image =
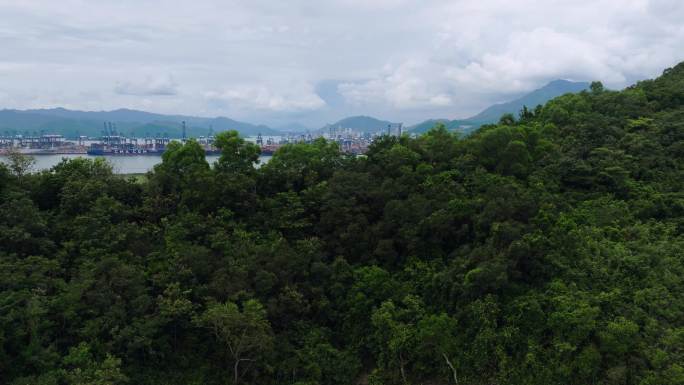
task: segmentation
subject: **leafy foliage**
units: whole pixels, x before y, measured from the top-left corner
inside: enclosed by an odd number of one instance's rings
[[[28,163],[16,156],[10,168],[0,165],[0,384],[352,384],[684,384],[684,74],[683,63],[660,76],[616,93],[594,82],[588,91],[567,95],[480,129],[467,138],[458,138],[441,124],[419,138],[385,137],[376,141],[364,157],[343,156],[336,144],[323,141],[282,147],[268,164],[255,168],[259,150],[233,132],[221,134],[218,143],[224,154],[211,166],[195,141],[171,145],[160,164],[141,182],[120,178],[103,161],[67,160],[49,171],[26,173]]]

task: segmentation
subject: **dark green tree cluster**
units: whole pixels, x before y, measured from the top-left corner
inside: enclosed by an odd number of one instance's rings
[[[198,143],[173,144],[143,181],[115,176],[107,162],[69,159],[48,171],[27,174],[25,161],[16,157],[10,167],[0,166],[0,383],[13,385],[118,384],[402,384],[684,385],[684,63],[660,76],[616,93],[594,82],[590,91],[566,95],[483,128],[463,139],[439,126],[419,138],[382,137],[362,157],[342,155],[336,144],[324,140],[282,147],[267,164],[255,167],[260,149],[229,131],[216,139],[223,156],[211,166]]]

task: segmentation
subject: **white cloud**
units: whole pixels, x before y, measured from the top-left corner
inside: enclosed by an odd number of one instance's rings
[[[351,82],[343,83],[338,86],[338,92],[344,96],[349,101],[356,104],[379,103],[389,103],[392,107],[400,109],[415,109],[447,106],[452,103],[451,97],[447,94],[447,84],[436,79],[434,71],[443,71],[444,69],[426,62],[418,61],[407,61],[395,68],[387,67],[383,75],[378,78],[362,82]]]
[[[115,93],[123,95],[154,96],[167,96],[176,95],[178,84],[174,81],[173,77],[169,75],[170,76],[159,78],[147,77],[144,79],[137,81],[131,81],[129,80],[118,82],[115,87]]]
[[[511,35],[505,47],[498,52],[487,53],[463,66],[450,68],[447,76],[461,86],[492,92],[516,92],[528,90],[543,81],[561,77],[582,80],[597,79],[612,83],[622,83],[626,80],[624,75],[620,70],[620,59],[613,56],[598,44],[567,33],[560,33],[548,28],[540,28],[535,30],[515,33]]]
[[[411,57],[382,70],[363,82],[349,82],[340,86],[340,91],[351,103],[388,104],[399,110],[445,106],[444,111],[452,116],[465,116],[486,105],[541,86],[548,81],[560,78],[579,80],[600,80],[612,87],[623,87],[636,79],[656,76],[666,67],[684,59],[684,25],[676,15],[684,14],[684,3],[673,0],[643,1],[525,1],[480,0],[476,1],[456,1],[428,7],[423,15],[425,23],[432,22],[431,36],[425,37],[425,47],[419,50],[420,60]]]
[[[313,110],[323,107],[325,103],[313,90],[312,86],[299,86],[295,85],[282,93],[278,93],[274,92],[273,87],[264,85],[243,85],[233,87],[220,91],[213,91],[209,92],[205,95],[208,100],[219,103],[225,103],[227,108],[241,110],[264,110],[274,112],[283,112],[307,110]]]

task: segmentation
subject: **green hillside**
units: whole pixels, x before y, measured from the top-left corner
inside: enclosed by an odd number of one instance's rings
[[[110,122],[114,124],[118,132],[139,137],[147,135],[164,134],[178,138],[182,136],[182,121],[186,122],[188,136],[193,137],[206,136],[210,131],[217,132],[231,130],[236,130],[244,136],[253,136],[260,133],[264,135],[279,135],[280,132],[263,125],[255,125],[222,117],[214,118],[208,118],[178,115],[164,115],[125,109],[95,112],[66,110],[62,108],[54,109],[30,110],[25,111],[15,110],[0,110],[0,135],[10,134],[39,133],[61,134],[69,138],[74,138],[80,135],[95,137],[101,136],[104,122]]]
[[[482,124],[468,121],[469,120],[459,120],[437,119],[431,119],[410,127],[409,127],[408,131],[412,133],[421,134],[427,132],[439,124],[443,124],[449,131],[460,132],[464,132],[471,131],[479,127]]]
[[[542,105],[554,98],[567,93],[575,93],[580,92],[589,88],[589,83],[581,82],[573,82],[565,80],[555,80],[540,88],[512,101],[491,106],[474,116],[467,119],[469,121],[482,124],[489,124],[498,122],[502,115],[509,113],[516,116],[525,106],[533,110],[537,105]]]
[[[342,155],[336,144],[324,140],[281,147],[267,164],[254,168],[260,150],[231,131],[218,136],[221,158],[210,166],[197,142],[172,143],[158,166],[144,178],[123,179],[102,160],[68,159],[48,172],[28,173],[20,157],[0,168],[0,383],[10,385],[47,384],[168,385],[202,384],[439,385],[684,385],[684,62],[655,79],[641,82],[622,91],[605,91],[600,83],[592,83],[590,91],[563,95],[522,116],[482,127],[464,139],[440,126],[417,138],[385,136],[374,143],[364,157]]]
[[[424,133],[431,129],[437,123],[443,123],[450,131],[463,132],[468,133],[485,124],[490,124],[497,123],[502,116],[506,114],[510,114],[517,116],[523,108],[534,109],[536,106],[545,104],[549,100],[567,93],[576,93],[588,89],[590,83],[580,82],[573,82],[565,80],[555,80],[540,88],[509,102],[492,105],[476,115],[466,119],[449,120],[445,119],[433,120],[429,120],[409,128],[410,131],[416,133]]]

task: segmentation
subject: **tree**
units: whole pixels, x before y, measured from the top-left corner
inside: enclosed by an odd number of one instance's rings
[[[331,344],[328,337],[324,331],[319,329],[312,329],[304,338],[304,346],[296,352],[299,366],[297,368],[298,371],[302,372],[302,376],[312,383],[323,385],[344,385],[353,383],[361,365],[355,352],[342,350],[335,347]]]
[[[198,210],[205,209],[210,206],[211,197],[206,191],[211,191],[212,181],[209,164],[205,158],[204,148],[194,140],[190,140],[184,143],[171,142],[162,156],[162,162],[156,165],[148,177],[150,182],[147,186],[150,192],[148,196],[149,214],[152,218],[168,215],[176,211],[177,207],[187,207]]]
[[[226,347],[233,361],[233,383],[237,384],[241,378],[240,369],[240,362],[256,362],[259,356],[271,349],[273,341],[271,326],[266,318],[266,311],[258,301],[253,299],[245,301],[242,305],[242,311],[234,302],[216,303],[211,305],[196,319],[196,323],[211,330],[215,338]]]
[[[182,291],[179,283],[175,282],[167,286],[162,295],[157,296],[157,305],[159,309],[160,316],[166,321],[171,324],[173,338],[172,345],[176,350],[178,329],[183,323],[188,321],[194,312],[194,305],[187,297],[191,291]]]
[[[14,149],[11,149],[6,155],[8,159],[7,164],[9,169],[13,175],[17,176],[21,176],[27,173],[31,170],[35,163],[35,159],[33,157],[25,155]]]
[[[253,171],[254,165],[258,161],[261,150],[257,145],[246,141],[240,137],[238,132],[234,130],[218,133],[215,139],[214,145],[221,150],[221,155],[217,163],[217,168],[224,171],[242,172]]]
[[[417,335],[417,323],[424,315],[424,309],[419,299],[413,296],[408,296],[403,299],[401,307],[395,305],[391,300],[383,303],[373,314],[371,318],[375,331],[374,337],[378,345],[379,355],[378,360],[380,365],[387,369],[393,369],[398,367],[402,382],[407,385],[409,376],[408,370],[415,356],[418,342]]]
[[[592,81],[590,85],[590,89],[593,94],[599,94],[603,92],[604,91],[604,87],[601,81]]]
[[[514,115],[510,113],[505,113],[507,114],[502,115],[499,121],[500,126],[501,125],[510,126],[515,124],[515,119]]]
[[[450,372],[454,384],[459,385],[459,376],[458,367],[459,363],[454,356],[457,352],[457,321],[445,313],[439,314],[431,314],[427,315],[418,321],[417,328],[417,350],[419,354],[432,358],[434,360],[444,360],[444,363]]]
[[[89,347],[86,343],[82,343],[77,346],[70,348],[69,353],[63,360],[64,370],[64,376],[67,382],[72,385],[122,385],[128,383],[128,377],[121,370],[121,359],[108,354],[101,362],[94,358]]]
[[[278,149],[270,161],[261,168],[261,185],[265,188],[267,193],[283,188],[300,191],[330,178],[334,172],[343,165],[343,157],[336,142],[320,138],[309,144],[302,143],[285,145]]]

